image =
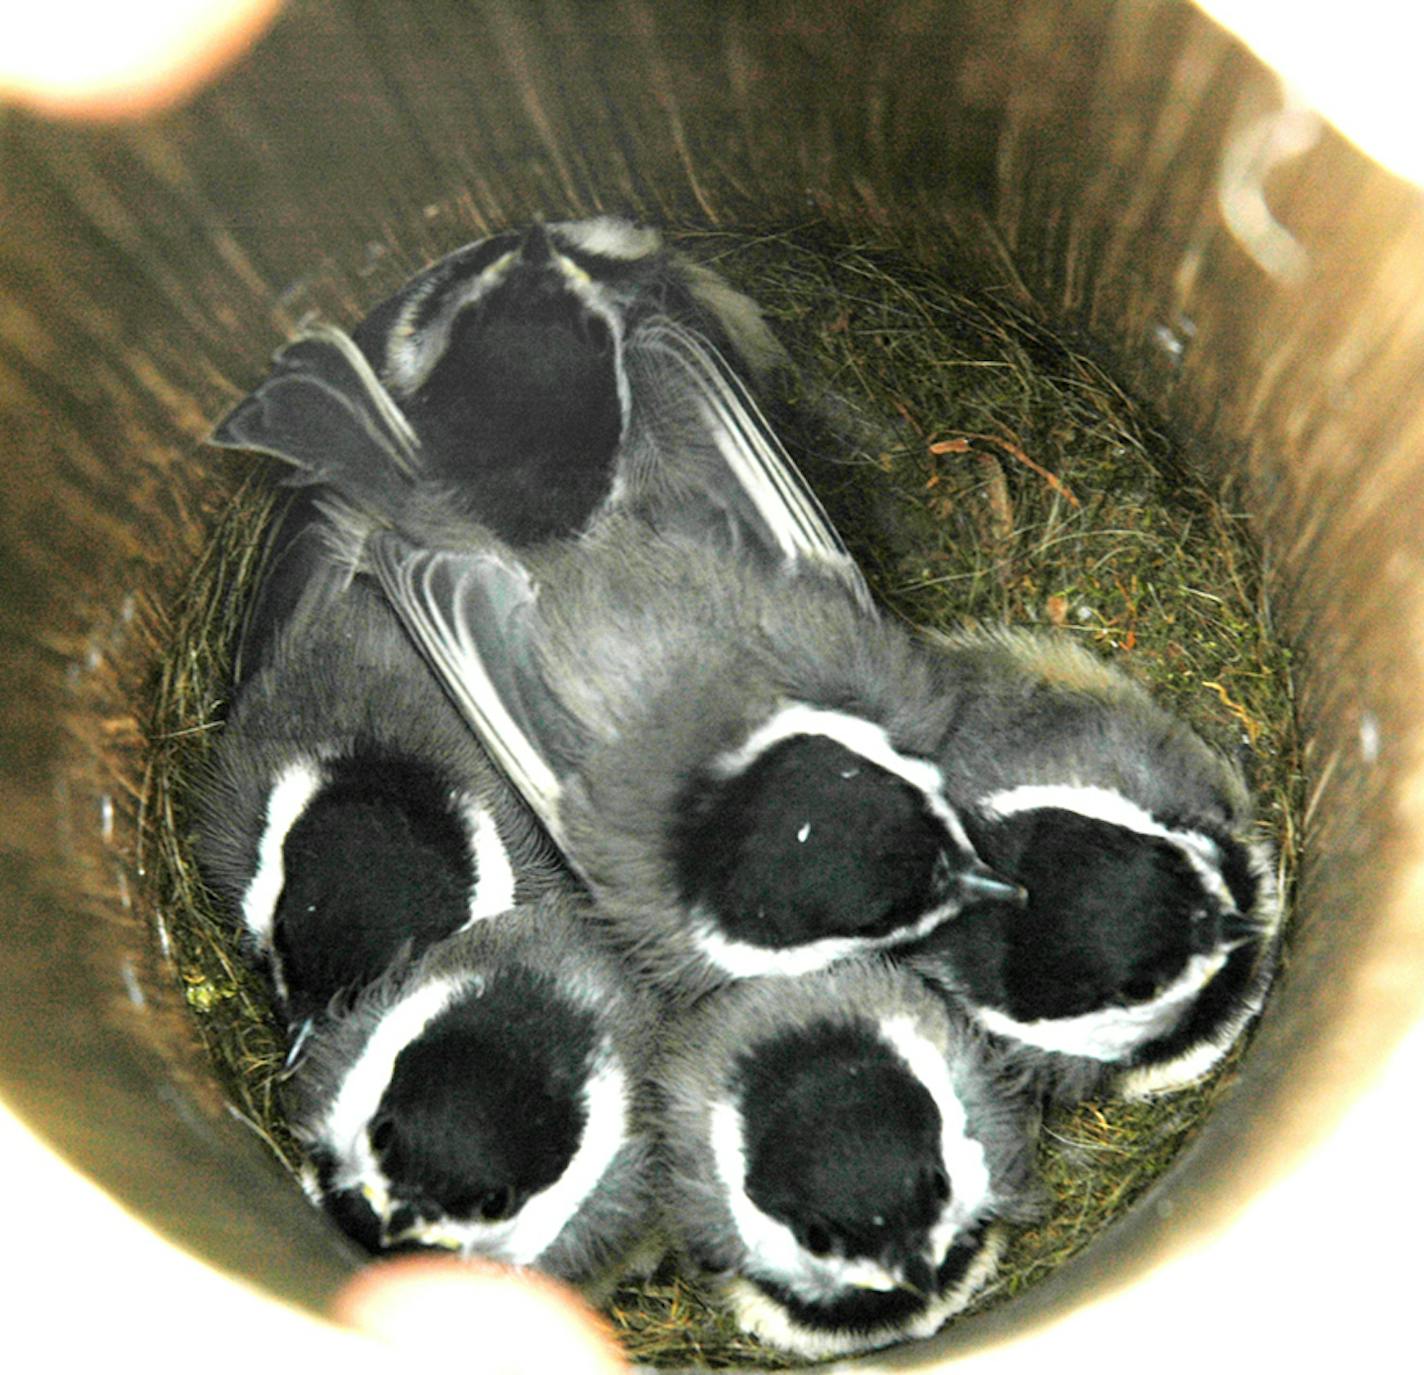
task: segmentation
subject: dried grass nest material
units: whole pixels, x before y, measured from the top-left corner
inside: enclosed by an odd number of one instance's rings
[[[1003,622],[1057,627],[1121,665],[1209,738],[1247,755],[1263,830],[1280,846],[1283,891],[1290,892],[1300,791],[1287,650],[1274,639],[1247,517],[1193,476],[1156,425],[1091,358],[1052,332],[1012,289],[960,290],[943,274],[909,264],[889,243],[852,243],[821,225],[754,235],[692,230],[677,241],[754,297],[805,372],[805,393],[777,412],[777,424],[884,603],[909,622],[939,628]],[[230,1099],[293,1170],[299,1157],[276,1109],[284,1046],[264,986],[238,958],[232,933],[201,885],[189,849],[190,784],[220,722],[228,654],[272,498],[260,474],[245,477],[233,466],[233,498],[171,619],[173,638],[156,676],[144,808],[144,842],[154,901],[167,926],[175,972]],[[1044,1222],[1013,1235],[998,1276],[970,1313],[1019,1292],[1077,1252],[1164,1172],[1228,1083],[1234,1058],[1207,1085],[1151,1103],[1094,1102],[1048,1115],[1038,1163],[1055,1204]],[[780,1368],[790,1363],[746,1337],[683,1279],[666,1273],[616,1294],[607,1309],[633,1360],[667,1366]],[[849,443],[833,463],[813,444],[826,414]]]

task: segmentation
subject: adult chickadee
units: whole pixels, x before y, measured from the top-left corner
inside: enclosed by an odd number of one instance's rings
[[[728,978],[806,972],[848,955],[917,939],[979,900],[1020,903],[1023,894],[982,865],[946,798],[940,769],[927,756],[947,728],[949,707],[935,699],[934,661],[911,637],[869,611],[834,549],[807,575],[796,513],[769,525],[729,457],[722,465],[724,538],[630,511],[613,511],[575,545],[558,543],[519,553],[472,529],[452,548],[422,547],[406,535],[347,521],[360,552],[470,721],[595,895],[599,911],[659,983],[692,996]],[[665,348],[630,351],[634,425],[651,451],[717,468],[718,455],[759,445],[762,468],[775,444],[696,336],[667,325]]]
[[[1106,1089],[1138,1097],[1195,1083],[1217,1063],[1259,1011],[1273,976],[1282,914],[1271,845],[1253,834],[1251,801],[1239,769],[1123,674],[1061,636],[1003,629],[962,633],[943,640],[942,669],[960,707],[935,752],[969,834],[984,860],[1028,890],[1028,906],[1010,916],[990,910],[958,929],[943,928],[906,954],[912,964],[948,989],[977,1024],[1021,1048],[1026,1062],[1051,1092],[1068,1098]]]
[[[273,526],[252,610],[241,640],[230,709],[197,792],[197,855],[201,872],[236,920],[251,953],[270,970],[281,1007],[294,1034],[338,996],[374,981],[401,952],[408,958],[461,927],[494,915],[556,883],[568,883],[538,826],[480,749],[377,590],[332,562],[325,522],[309,494],[299,492]]]
[[[311,1153],[317,1177],[315,1191],[342,1228],[372,1251],[431,1248],[536,1268],[572,1283],[597,1288],[612,1281],[647,1242],[652,1226],[650,1141],[641,1097],[656,1024],[651,1003],[600,943],[598,928],[572,900],[553,893],[446,938],[413,963],[398,963],[344,1011],[317,1023],[284,1089],[293,1132]]]
[[[670,1235],[695,1268],[708,1276],[742,1327],[776,1346],[816,1360],[931,1335],[993,1275],[1003,1240],[1001,1223],[1034,1217],[1039,1200],[1032,1173],[1033,1111],[1002,1090],[994,1053],[915,976],[876,961],[850,961],[798,980],[749,980],[718,990],[671,1025],[654,1078],[661,1148],[666,1161],[663,1208]]]

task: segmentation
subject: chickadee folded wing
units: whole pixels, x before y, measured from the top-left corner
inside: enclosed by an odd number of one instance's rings
[[[389,506],[394,483],[413,480],[420,470],[419,440],[349,336],[333,326],[317,324],[277,351],[269,375],[224,418],[209,437],[214,446],[263,452],[289,465],[288,485],[332,485],[363,508]]]
[[[462,551],[421,549],[394,532],[378,532],[367,542],[367,561],[396,612],[472,728],[558,846],[564,841],[560,820],[561,774],[570,762],[557,745],[567,734],[560,705],[539,673],[530,641],[539,614],[536,589],[529,573],[510,553],[471,537],[472,548]]]
[[[840,579],[868,611],[873,606],[863,576],[811,491],[741,381],[706,339],[670,318],[656,318],[639,328],[628,343],[627,363],[634,404],[633,445],[637,458],[669,492],[648,514],[658,528],[676,528],[741,553],[774,561],[790,572],[812,572]]]

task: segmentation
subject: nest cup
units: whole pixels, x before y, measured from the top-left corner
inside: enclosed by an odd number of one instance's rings
[[[1196,1142],[1134,1211],[1022,1298],[884,1360],[928,1371],[953,1358],[1045,1363],[1164,1333],[1183,1364],[1219,1350],[1221,1325],[1252,1322],[1265,1304],[1322,1295],[1308,1328],[1250,1328],[1262,1352],[1365,1350],[1403,1337],[1403,1272],[1350,1260],[1409,1230],[1387,1162],[1402,1143],[1407,1035],[1424,1009],[1419,858],[1424,418],[1424,214],[1418,193],[1287,103],[1276,78],[1208,19],[1178,3],[908,3],[819,16],[803,5],[626,4],[615,11],[550,0],[410,14],[397,6],[297,7],[240,63],[182,110],[114,129],[64,127],[13,115],[4,126],[0,415],[9,465],[0,536],[5,640],[2,780],[4,941],[0,946],[0,1086],[16,1119],[1,1120],[0,1151],[33,1233],[12,1237],[14,1307],[68,1293],[73,1344],[205,1330],[226,1349],[333,1348],[338,1336],[309,1322],[346,1280],[356,1259],[294,1192],[262,1141],[225,1110],[174,984],[144,873],[145,696],[171,611],[226,490],[195,446],[284,335],[312,311],[346,321],[435,254],[507,222],[615,211],[660,224],[748,229],[807,218],[894,238],[915,262],[1010,280],[1095,347],[1174,430],[1183,453],[1255,518],[1274,617],[1294,651],[1307,795],[1290,957],[1250,1054]],[[1366,1298],[1380,1315],[1362,1345],[1349,1306]]]

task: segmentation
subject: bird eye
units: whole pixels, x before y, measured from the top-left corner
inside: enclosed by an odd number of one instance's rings
[[[478,1199],[477,1208],[480,1218],[487,1222],[502,1221],[511,1216],[515,1210],[515,1192],[512,1186],[505,1185],[498,1188],[485,1191]]]
[[[803,1243],[812,1254],[819,1257],[823,1257],[829,1255],[832,1249],[832,1239],[829,1231],[823,1224],[814,1222],[805,1227]]]
[[[1138,977],[1125,984],[1122,990],[1124,996],[1129,1003],[1135,1003],[1146,1002],[1155,996],[1157,989],[1155,981],[1147,977]]]
[[[373,1153],[380,1157],[384,1157],[393,1142],[395,1130],[394,1120],[390,1118],[384,1118],[372,1125],[369,1134],[370,1143]]]
[[[950,1182],[946,1172],[942,1168],[938,1168],[933,1171],[932,1178],[932,1189],[937,1200],[944,1204],[950,1199],[951,1193]]]

